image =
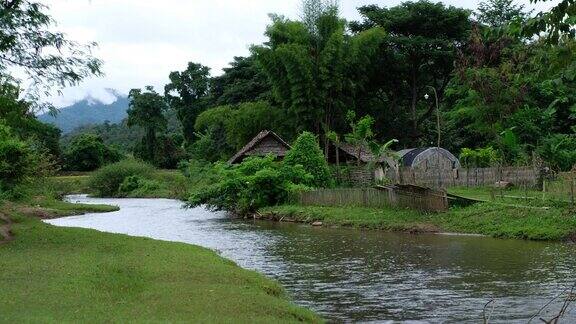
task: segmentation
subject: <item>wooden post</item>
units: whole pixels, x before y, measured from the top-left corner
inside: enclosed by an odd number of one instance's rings
[[[570,180],[571,201],[571,206],[574,207],[575,203],[574,190],[575,192],[575,183],[576,179],[572,178]]]

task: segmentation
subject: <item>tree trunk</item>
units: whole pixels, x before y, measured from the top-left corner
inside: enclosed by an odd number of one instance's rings
[[[156,141],[155,130],[152,128],[148,128],[147,131],[146,137],[146,141],[147,157],[151,163],[154,159],[154,155]]]
[[[418,99],[417,78],[417,72],[418,74],[417,68],[413,67],[412,71],[411,90],[412,97],[411,100],[411,106],[412,122],[413,132],[411,136],[414,140],[415,141],[418,136],[418,119],[416,107]]]

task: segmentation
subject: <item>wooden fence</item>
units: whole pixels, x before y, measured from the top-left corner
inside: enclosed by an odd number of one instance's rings
[[[447,197],[445,192],[408,185],[396,185],[398,186],[382,187],[381,189],[369,188],[350,188],[328,189],[320,189],[308,192],[301,193],[299,197],[299,202],[301,205],[322,206],[333,206],[342,207],[349,206],[379,208],[388,207],[395,207],[408,208],[425,211],[432,211],[436,212],[448,210],[448,204]]]
[[[536,187],[539,183],[540,175],[537,169],[531,166],[525,167],[504,167],[457,169],[431,169],[425,170],[421,169],[403,168],[399,171],[397,175],[389,174],[390,178],[397,180],[401,184],[411,184],[421,186],[437,188],[444,188],[458,186],[470,187],[483,186],[490,186],[499,181],[509,182],[517,186]]]

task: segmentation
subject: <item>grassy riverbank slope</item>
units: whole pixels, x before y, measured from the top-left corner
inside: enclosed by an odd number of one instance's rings
[[[308,310],[295,306],[286,299],[282,287],[277,283],[255,272],[242,269],[230,261],[207,249],[186,244],[158,241],[84,229],[55,227],[44,223],[39,219],[93,212],[102,212],[116,210],[115,206],[70,204],[54,199],[50,193],[14,202],[0,201],[0,322],[219,322],[223,323],[234,322],[252,323],[263,322],[321,322],[320,318]]]
[[[307,223],[320,222],[327,226],[350,226],[360,228],[378,229],[392,231],[417,232],[453,232],[488,235],[493,237],[538,240],[566,240],[575,238],[576,230],[576,212],[567,208],[552,207],[547,209],[538,207],[505,205],[496,203],[482,203],[467,207],[452,208],[446,213],[428,214],[406,209],[383,209],[352,207],[327,207],[288,205],[272,207],[261,209],[258,213],[262,218],[285,221],[290,220]]]

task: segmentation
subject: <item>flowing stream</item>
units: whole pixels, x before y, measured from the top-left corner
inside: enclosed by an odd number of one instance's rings
[[[119,205],[120,211],[103,214],[89,214],[46,221],[57,226],[90,228],[102,231],[194,244],[213,249],[245,268],[258,271],[281,282],[297,304],[313,309],[328,319],[335,321],[438,323],[452,322],[465,323],[482,323],[484,304],[494,300],[486,309],[486,316],[490,316],[490,323],[527,323],[530,317],[556,296],[576,282],[576,250],[573,244],[533,242],[466,236],[416,235],[337,228],[317,228],[304,225],[256,221],[232,220],[223,213],[208,211],[202,208],[185,209],[180,201],[163,199],[100,199],[69,195],[68,200],[74,202]],[[532,322],[539,323],[539,318],[552,318],[565,301],[563,297],[557,299]],[[576,323],[576,302],[569,307],[563,323]]]

